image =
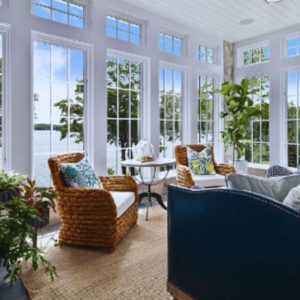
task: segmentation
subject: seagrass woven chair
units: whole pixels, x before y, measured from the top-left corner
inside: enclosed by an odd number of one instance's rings
[[[231,165],[225,164],[217,164],[214,155],[213,149],[211,147],[212,159],[216,173],[216,175],[193,175],[188,166],[187,147],[188,147],[195,151],[199,152],[208,147],[208,145],[200,144],[191,144],[187,145],[180,145],[176,146],[175,150],[176,162],[176,178],[177,184],[184,187],[191,188],[196,185],[202,187],[214,187],[221,186],[225,185],[225,175],[232,172],[235,172],[235,168]]]
[[[135,181],[130,176],[106,176],[100,177],[104,189],[92,188],[76,188],[66,187],[60,172],[60,164],[65,163],[75,163],[81,160],[85,155],[81,153],[72,153],[70,154],[60,155],[49,158],[48,162],[51,173],[54,187],[57,193],[57,206],[59,214],[61,218],[61,228],[59,236],[59,240],[61,244],[104,248],[109,252],[114,251],[116,245],[125,235],[132,226],[137,223],[138,197],[137,186]],[[131,203],[128,208],[128,200],[131,196]]]

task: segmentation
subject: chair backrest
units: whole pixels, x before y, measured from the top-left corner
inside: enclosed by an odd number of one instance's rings
[[[180,164],[183,165],[188,166],[187,147],[188,147],[195,151],[199,152],[208,147],[211,147],[212,159],[214,165],[216,166],[217,164],[215,160],[214,154],[213,147],[203,144],[189,144],[185,145],[184,144],[176,146],[175,150],[176,164]]]
[[[84,153],[69,153],[67,154],[59,155],[51,157],[48,160],[48,164],[50,169],[52,181],[54,186],[56,190],[59,190],[65,188],[65,185],[60,172],[60,164],[65,163],[75,163],[79,161],[84,157]]]

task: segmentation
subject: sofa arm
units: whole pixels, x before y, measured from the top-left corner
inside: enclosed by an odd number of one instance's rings
[[[179,164],[176,167],[176,178],[177,184],[184,187],[191,188],[193,187],[194,183],[190,169],[186,166]]]
[[[102,183],[105,190],[110,191],[130,191],[137,192],[137,185],[135,181],[132,177],[128,176],[100,176],[100,179]]]
[[[224,175],[231,173],[235,173],[236,171],[233,165],[225,164],[219,164],[215,166],[215,170],[217,174]]]

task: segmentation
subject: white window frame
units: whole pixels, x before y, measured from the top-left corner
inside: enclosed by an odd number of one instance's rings
[[[76,41],[70,39],[36,31],[32,30],[31,33],[31,99],[33,99],[34,93],[34,68],[33,64],[34,54],[33,48],[34,42],[38,42],[70,48],[81,50],[85,53],[85,63],[84,70],[86,82],[85,83],[86,88],[84,106],[85,104],[84,117],[84,151],[92,165],[94,165],[94,116],[93,118],[94,104],[92,100],[94,97],[93,90],[94,80],[94,66],[94,47],[92,44]],[[31,145],[31,174],[34,178],[34,149],[33,145],[34,127],[34,105],[32,100],[31,102],[31,128],[32,132],[31,136],[32,140]]]
[[[237,67],[240,68],[246,68],[262,64],[266,64],[270,62],[270,60],[268,61],[263,62],[261,61],[247,65],[244,64],[244,52],[248,50],[252,50],[258,48],[269,47],[270,51],[271,52],[269,39],[264,41],[262,41],[241,47],[237,49]]]
[[[158,49],[160,52],[176,56],[177,57],[181,57],[185,56],[186,48],[186,37],[182,36],[171,31],[165,29],[161,29],[157,34],[157,45]],[[161,33],[164,36],[168,36],[172,37],[172,52],[166,52],[165,50],[161,50],[160,47],[160,37]],[[181,52],[179,55],[174,52],[174,39],[178,39],[181,40]],[[165,43],[162,44],[165,45]]]
[[[292,59],[300,56],[300,54],[291,56],[288,56],[288,51],[287,44],[288,40],[295,39],[299,38],[300,40],[300,31],[281,37],[281,57],[287,59]],[[300,49],[300,46],[299,47]]]
[[[2,131],[3,153],[3,162],[2,160],[3,169],[7,170],[11,170],[11,138],[10,140],[11,132],[11,72],[11,68],[10,45],[11,41],[10,35],[11,25],[7,24],[0,23],[0,33],[3,34],[3,67],[2,65],[3,71],[2,76],[3,80],[2,85],[2,95],[3,97],[2,102]]]
[[[205,63],[211,65],[215,65],[216,63],[216,56],[217,58],[216,52],[217,52],[215,48],[210,46],[208,46],[202,43],[201,42],[198,46],[197,51],[197,60],[202,63]],[[213,61],[211,63],[207,61],[207,49],[211,49],[213,53],[212,57]],[[200,57],[200,47],[206,48],[205,49],[205,60],[201,60]]]
[[[142,65],[142,69],[141,90],[140,88],[141,94],[141,124],[140,122],[141,129],[140,134],[142,139],[146,139],[151,140],[151,122],[152,124],[151,117],[151,109],[150,86],[150,58],[117,50],[109,48],[107,50],[106,57],[111,57],[120,58],[125,60],[134,61]],[[107,148],[105,153],[106,161],[106,171],[107,169]],[[108,118],[106,113],[106,124]],[[105,89],[107,89],[107,84],[105,84]],[[106,108],[107,106],[107,98],[106,100]],[[105,142],[107,145],[107,140]]]

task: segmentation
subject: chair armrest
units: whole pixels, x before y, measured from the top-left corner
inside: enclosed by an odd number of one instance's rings
[[[102,183],[105,190],[110,191],[130,191],[137,192],[137,185],[135,181],[132,177],[128,176],[100,176],[100,179]]]
[[[192,188],[194,184],[193,178],[189,168],[188,167],[184,165],[178,164],[176,167],[176,180],[178,185],[189,188]]]
[[[215,166],[215,170],[217,174],[224,175],[228,174],[229,173],[235,173],[236,171],[233,165],[225,164],[219,164]]]

